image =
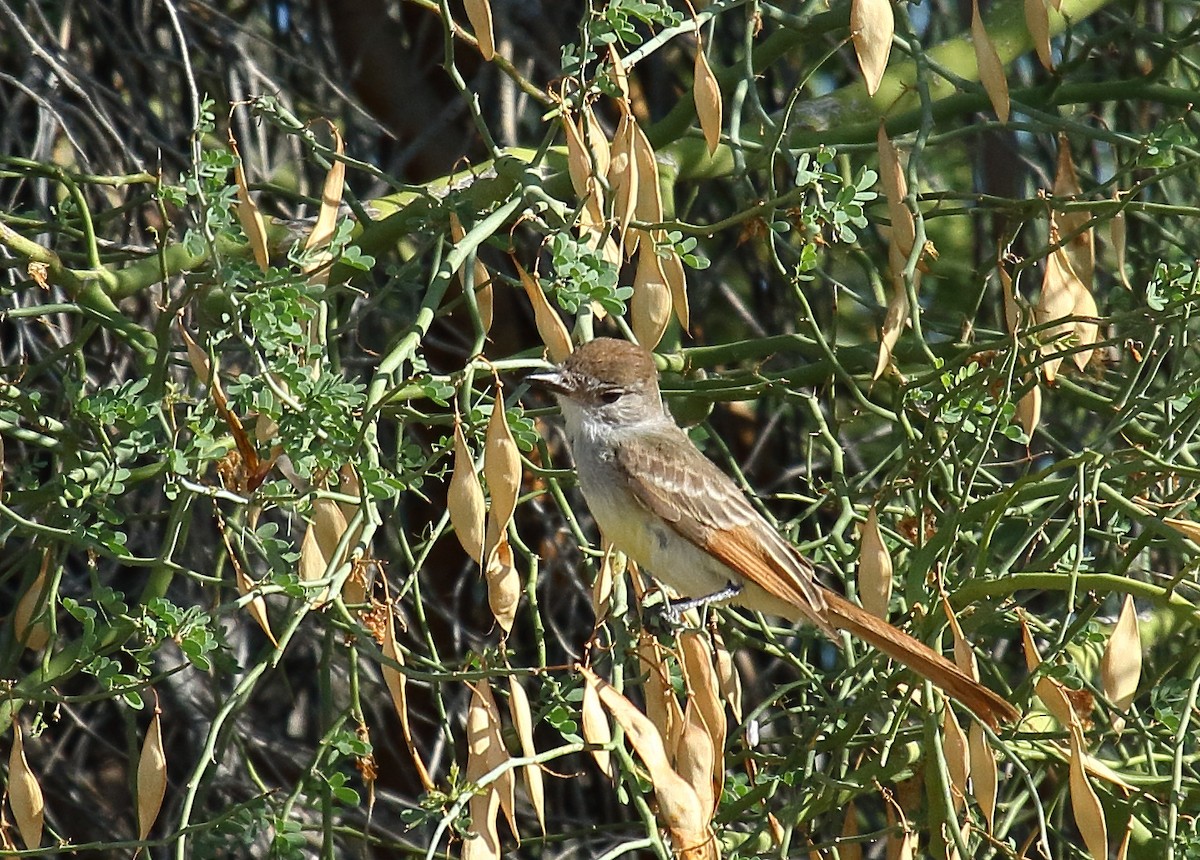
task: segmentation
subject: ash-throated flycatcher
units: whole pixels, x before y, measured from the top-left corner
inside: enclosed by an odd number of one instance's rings
[[[758,513],[735,484],[695,447],[662,404],[654,360],[646,349],[624,341],[601,338],[583,345],[553,371],[529,375],[528,380],[553,392],[561,406],[582,492],[601,531],[614,546],[685,598],[722,597],[748,609],[811,623],[829,635],[845,629],[922,675],[992,725],[1018,717],[1016,708],[922,643],[822,586],[815,578],[813,566]]]

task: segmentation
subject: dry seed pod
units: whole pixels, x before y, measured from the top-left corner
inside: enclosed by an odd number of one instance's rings
[[[713,155],[719,145],[722,126],[722,99],[718,81],[710,66],[703,49],[703,45],[698,38],[694,64],[693,96],[698,118],[705,138],[709,155]]]
[[[506,635],[510,632],[514,621],[521,594],[521,584],[519,574],[515,567],[512,550],[505,534],[501,532],[498,542],[488,556],[485,574],[488,591],[489,606],[496,620]]]
[[[484,523],[485,505],[483,490],[459,420],[456,418],[454,428],[454,451],[452,471],[447,497],[450,521],[461,544],[468,555],[478,563],[482,563],[485,533]]]
[[[584,139],[595,166],[595,175],[606,176],[609,172],[611,161],[610,144],[590,104],[583,109],[582,119]]]
[[[1050,677],[1044,675],[1035,682],[1035,693],[1050,714],[1054,716],[1062,726],[1069,727],[1077,722],[1073,709],[1061,683]],[[1021,622],[1024,651],[1028,670],[1033,673],[1040,667],[1041,657],[1025,619],[1022,617]]]
[[[1087,291],[1071,267],[1069,258],[1064,248],[1059,248],[1051,253],[1046,259],[1041,295],[1034,309],[1034,320],[1039,326],[1047,324],[1073,314],[1082,294]],[[1073,323],[1065,322],[1044,329],[1038,334],[1043,343],[1042,354],[1049,357],[1042,363],[1043,373],[1047,382],[1053,384],[1062,360],[1059,354],[1064,347],[1062,339],[1076,330]]]
[[[711,740],[695,702],[689,704],[685,712],[683,733],[673,759],[675,770],[695,792],[702,809],[708,817],[714,813],[719,796],[714,791],[714,774],[719,770],[723,775],[723,766],[714,756]]]
[[[477,42],[480,53],[484,61],[489,62],[494,58],[495,50],[493,19],[490,0],[464,0],[465,9]]]
[[[1097,342],[1099,331],[1099,324],[1093,320],[1098,317],[1099,313],[1094,296],[1089,289],[1081,289],[1076,296],[1076,303],[1072,311],[1072,316],[1087,318],[1078,320],[1074,324],[1075,339],[1080,346]],[[1095,350],[1088,349],[1073,352],[1071,357],[1080,370],[1086,369]]]
[[[638,343],[650,351],[656,348],[667,328],[670,320],[672,305],[671,295],[662,266],[662,259],[657,254],[653,243],[649,241],[640,241],[637,266],[633,283],[633,293],[629,303],[630,323]]]
[[[601,771],[611,779],[615,780],[616,776],[610,752],[607,748],[612,742],[612,732],[598,695],[598,677],[586,669],[581,669],[585,682],[581,706],[581,727],[583,736],[586,742],[596,747],[591,753]]]
[[[968,730],[968,744],[973,793],[986,822],[989,834],[994,832],[994,821],[998,782],[998,772],[994,753],[988,743],[981,724],[977,721],[972,723]]]
[[[1040,422],[1042,403],[1042,395],[1039,383],[1035,380],[1033,385],[1020,400],[1017,406],[1016,415],[1018,422],[1028,437],[1032,437]]]
[[[504,406],[502,386],[497,383],[493,408],[486,428],[483,472],[491,498],[489,513],[500,532],[506,529],[514,513],[521,480],[521,468],[520,455],[508,423]]]
[[[167,785],[167,768],[161,730],[161,711],[156,703],[153,716],[142,745],[136,777],[139,835],[138,840],[146,840],[161,809]]]
[[[887,619],[893,582],[893,563],[889,552],[883,541],[878,522],[876,505],[872,503],[865,522],[860,530],[860,549],[857,582],[860,601],[864,609],[881,619]]]
[[[589,670],[581,667],[590,689],[594,688],[599,699],[625,732],[626,737],[645,765],[659,805],[660,814],[677,850],[686,857],[689,851],[702,852],[692,856],[714,856],[704,846],[709,845],[713,839],[708,817],[695,791],[669,764],[661,736],[649,719],[610,685],[602,681]]]
[[[627,73],[623,61],[617,52],[615,45],[609,44],[609,56],[612,67],[612,72],[611,77],[615,85],[620,96],[620,100],[626,104],[630,102],[630,92]]]
[[[725,645],[719,630],[714,630],[713,639],[715,662],[719,688],[736,721],[740,723],[742,719],[742,689],[738,669]]]
[[[639,176],[634,150],[634,128],[636,122],[628,105],[622,104],[621,118],[616,130],[611,151],[611,160],[607,176],[608,182],[613,192],[613,211],[619,238],[618,247],[624,247],[625,237],[636,208],[639,184]]]
[[[258,207],[250,196],[241,155],[231,126],[228,131],[228,143],[236,159],[234,174],[238,201],[236,205],[236,215],[250,243],[254,258],[262,271],[266,272],[270,265],[268,245],[265,222]]]
[[[510,758],[502,736],[500,713],[488,681],[485,679],[478,683],[476,689],[487,713],[487,729],[489,736],[487,747],[486,762],[489,771],[504,764]],[[515,817],[515,781],[512,769],[501,772],[493,784],[499,795],[501,808],[504,813],[510,829],[519,844],[520,840]]]
[[[44,816],[44,802],[39,783],[29,767],[23,748],[23,739],[19,721],[14,717],[12,724],[13,738],[9,761],[8,780],[8,798],[21,838],[27,850],[40,847]]]
[[[878,379],[883,373],[891,362],[894,349],[901,333],[910,316],[910,305],[907,291],[901,279],[894,280],[893,294],[889,302],[881,332],[877,365],[872,379]]]
[[[1007,123],[1011,109],[1008,85],[1003,64],[982,20],[977,0],[972,0],[971,36],[981,82],[1001,123]]]
[[[266,635],[274,647],[278,648],[279,644],[271,628],[264,598],[259,594],[255,594],[246,605],[247,610],[255,622]],[[234,563],[235,576],[239,594],[244,597],[254,591],[259,586],[247,574],[240,563]],[[231,547],[227,545],[230,560],[234,558]]]
[[[879,179],[887,200],[890,225],[889,244],[889,255],[893,278],[900,274],[915,244],[915,220],[906,202],[907,194],[907,182],[897,148],[887,135],[885,126],[880,124],[877,134],[877,148],[879,160]]]
[[[496,820],[501,803],[500,792],[497,782],[493,782],[471,797],[469,809],[475,837],[464,840],[461,856],[464,860],[497,860],[501,855]],[[474,687],[466,719],[466,736],[468,751],[466,776],[469,781],[476,782],[493,769],[502,753],[494,748],[495,733],[492,728],[488,709],[479,688]]]
[[[943,594],[942,599],[943,610],[947,618],[952,633],[955,661],[956,666],[975,681],[979,681],[980,677],[975,655],[963,632],[956,616],[945,594]]]
[[[344,142],[339,129],[331,121],[328,125],[334,140],[334,149],[336,154],[327,173],[322,191],[321,204],[315,224],[305,243],[305,249],[310,250],[328,245],[334,234],[344,191],[346,164],[341,158],[344,153]],[[331,258],[327,252],[323,254],[310,256],[304,268],[307,273],[313,273],[316,269],[324,267],[319,281],[326,282],[328,275],[328,263]]]
[[[382,654],[388,659],[380,663],[381,671],[401,724],[402,732],[406,746],[417,770],[418,775],[425,791],[433,791],[435,786],[412,738],[406,687],[407,677],[387,661],[392,661],[401,666],[405,665],[403,652],[399,650],[395,636],[394,617],[389,601],[385,605],[385,615],[381,648]]]
[[[667,744],[682,733],[683,712],[669,683],[670,669],[666,657],[666,651],[654,636],[642,631],[639,635],[637,649],[641,673],[645,675],[643,687],[647,715]]]
[[[576,196],[581,200],[588,198],[591,184],[592,174],[591,162],[580,129],[571,116],[567,107],[562,105],[561,120],[565,134],[567,146],[568,170]]]
[[[1138,620],[1132,596],[1126,595],[1117,622],[1110,635],[1101,660],[1101,677],[1104,694],[1118,711],[1127,712],[1136,693],[1140,677],[1142,657]],[[1114,718],[1114,728],[1119,732],[1123,728],[1124,718]]]
[[[1017,333],[1021,327],[1021,310],[1016,298],[1012,277],[1005,268],[1001,260],[997,266],[1001,284],[1004,313],[1007,328],[1010,333]]]
[[[551,306],[545,294],[535,279],[514,260],[523,286],[533,306],[535,317],[535,324],[552,361],[560,364],[572,351],[571,339],[566,327],[557,313]]]
[[[952,790],[953,805],[956,813],[961,813],[964,808],[968,785],[968,780],[971,774],[971,764],[968,752],[968,739],[947,700],[943,707],[943,749]]]
[[[518,736],[523,756],[529,758],[536,755],[533,733],[533,722],[530,705],[526,692],[515,675],[509,675],[509,705],[510,715]],[[544,802],[544,787],[542,770],[537,764],[531,764],[523,767],[524,777],[530,800],[543,835],[546,833]]]
[[[667,245],[665,256],[660,257],[662,270],[671,296],[672,306],[680,325],[685,332],[689,331],[690,321],[690,313],[687,292],[686,275],[681,257],[673,246]],[[666,231],[658,231],[658,242],[667,243]]]
[[[606,544],[604,557],[592,587],[592,599],[594,615],[597,628],[607,615],[609,610],[612,591],[615,578],[624,574],[625,556],[613,548],[610,544]],[[613,569],[620,566],[619,573]]]
[[[1071,266],[1085,289],[1090,292],[1094,281],[1095,257],[1094,228],[1085,228],[1092,218],[1089,211],[1054,211],[1051,219],[1060,235],[1073,235],[1065,245]],[[1081,197],[1082,191],[1067,137],[1060,134],[1058,140],[1057,162],[1053,193],[1056,198]]]
[[[914,860],[918,842],[918,835],[912,828],[907,820],[901,815],[899,834],[896,830],[897,822],[892,803],[887,803],[886,808],[887,820],[889,829],[886,841],[886,854],[887,860]]]
[[[1086,775],[1083,762],[1083,734],[1077,724],[1070,727],[1070,776],[1069,780],[1071,804],[1076,824],[1082,836],[1088,851],[1095,860],[1105,860],[1109,856],[1106,820],[1099,800]]]
[[[663,220],[663,206],[657,159],[650,142],[636,121],[632,124],[633,152],[639,179],[635,212],[635,218],[646,224],[657,224]]]
[[[332,566],[335,570],[342,563],[343,559],[334,560],[334,555],[343,535],[347,530],[346,519],[335,501],[319,497],[313,501],[313,518],[307,528],[302,542],[299,563],[299,575],[302,582],[311,582],[323,579]],[[310,598],[313,606],[318,607],[324,604],[329,594],[329,587],[324,587]]]
[[[40,651],[47,643],[50,632],[45,616],[48,595],[46,591],[48,580],[50,553],[44,550],[38,575],[21,597],[13,614],[12,621],[14,636],[17,642],[34,651]],[[3,465],[0,461],[0,472]]]
[[[894,14],[889,0],[851,0],[850,23],[851,36],[859,63],[862,70],[868,95],[874,96],[880,85],[888,62],[894,34]]]
[[[1049,16],[1044,0],[1024,0],[1024,10],[1026,25],[1032,39],[1039,60],[1046,70],[1054,70],[1054,63],[1050,45]]]

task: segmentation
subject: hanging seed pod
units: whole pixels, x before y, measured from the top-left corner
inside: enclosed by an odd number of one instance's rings
[[[507,421],[501,384],[497,383],[495,388],[494,403],[485,434],[485,446],[483,472],[491,499],[485,541],[485,554],[490,555],[511,522],[515,509],[522,475],[520,454]]]
[[[652,241],[641,241],[639,245],[637,266],[633,283],[633,293],[629,303],[630,323],[638,343],[649,350],[655,349],[669,325],[672,306],[671,295],[662,266],[662,260],[658,255]]]
[[[1007,123],[1011,109],[1010,96],[1004,66],[982,20],[977,0],[972,0],[971,37],[981,82],[1001,123]]]
[[[167,767],[161,729],[161,711],[156,702],[154,712],[141,749],[136,779],[139,835],[139,841],[147,838],[161,809],[167,785]]]
[[[1071,805],[1075,820],[1089,854],[1096,860],[1105,860],[1109,857],[1106,819],[1098,797],[1092,787],[1085,771],[1082,732],[1078,725],[1071,725],[1070,730],[1070,772],[1069,781]]]
[[[489,606],[498,624],[506,635],[511,631],[514,621],[521,594],[521,584],[519,574],[515,567],[512,550],[505,534],[501,533],[498,542],[488,556],[485,575],[488,591]]]
[[[460,543],[471,558],[482,564],[484,554],[485,524],[485,502],[483,490],[459,420],[456,416],[454,427],[454,453],[452,471],[447,500],[450,519]]]
[[[496,733],[493,729],[487,705],[477,685],[473,690],[466,717],[466,738],[468,750],[466,778],[475,783],[492,770],[505,753],[495,748]],[[501,804],[497,782],[493,782],[471,797],[468,807],[475,836],[464,840],[461,856],[462,860],[499,860],[501,855],[499,838],[496,823]]]
[[[9,761],[8,780],[8,800],[21,837],[27,850],[40,847],[44,817],[44,803],[41,788],[26,759],[23,747],[23,739],[19,721],[14,717],[12,724],[13,738]]]
[[[893,581],[893,563],[889,552],[882,539],[877,516],[877,507],[874,503],[868,511],[866,520],[860,530],[860,549],[857,582],[859,597],[864,609],[882,619],[887,620]]]
[[[1054,70],[1054,63],[1050,43],[1049,20],[1048,11],[1044,0],[1024,0],[1024,10],[1026,25],[1032,39],[1038,59],[1047,70]]]
[[[889,0],[852,0],[850,14],[850,26],[851,36],[867,90],[868,95],[874,96],[879,87],[886,69],[894,35],[894,14]]]
[[[568,330],[557,313],[550,304],[545,294],[535,279],[518,263],[514,260],[514,264],[533,307],[535,316],[535,325],[552,361],[558,363],[562,361],[571,353],[573,348]]]
[[[612,743],[612,732],[598,695],[598,678],[586,669],[581,669],[585,682],[581,706],[581,729],[585,741],[597,748],[590,751],[601,771],[611,780],[615,780],[616,776],[610,751],[606,747]]]
[[[705,138],[709,155],[713,156],[719,144],[722,125],[722,99],[718,81],[710,66],[704,51],[702,42],[698,39],[694,63],[693,96],[699,122]]]
[[[995,755],[988,743],[981,724],[973,721],[968,731],[968,744],[973,792],[987,825],[988,832],[993,834],[998,782],[998,773]]]
[[[464,5],[467,16],[477,41],[480,54],[485,62],[489,62],[493,59],[495,52],[495,47],[493,19],[490,0],[464,0]]]
[[[1132,596],[1126,595],[1117,622],[1110,635],[1101,660],[1101,679],[1105,695],[1118,711],[1127,712],[1137,691],[1140,679],[1142,656],[1141,643],[1137,615]],[[1119,733],[1124,727],[1124,718],[1117,717],[1113,719],[1114,729]]]
[[[523,756],[528,758],[536,755],[533,733],[533,720],[528,697],[524,689],[515,675],[509,675],[509,710],[520,744]],[[543,835],[546,833],[544,803],[544,787],[542,770],[538,765],[532,764],[523,768],[524,778],[531,803]]]
[[[34,651],[39,651],[44,648],[49,638],[50,632],[46,617],[49,611],[47,604],[49,595],[46,594],[50,561],[50,551],[45,549],[38,575],[22,595],[12,616],[12,621],[14,636],[17,642]],[[3,465],[0,461],[0,471]]]
[[[418,776],[425,791],[430,792],[435,789],[435,785],[413,740],[407,698],[407,676],[387,661],[392,661],[401,666],[405,665],[403,653],[399,648],[395,636],[395,623],[390,601],[384,604],[385,610],[381,651],[388,660],[380,663],[381,671],[401,724],[402,732],[405,744],[417,770]]]

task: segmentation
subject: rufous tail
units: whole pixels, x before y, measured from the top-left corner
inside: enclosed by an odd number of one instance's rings
[[[846,631],[863,640],[914,671],[940,688],[949,696],[967,707],[981,719],[994,728],[1003,722],[1015,721],[1020,715],[1014,706],[994,692],[974,680],[950,661],[921,642],[835,593],[825,592],[827,618],[835,628]]]

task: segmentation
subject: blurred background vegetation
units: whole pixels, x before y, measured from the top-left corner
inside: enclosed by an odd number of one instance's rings
[[[575,338],[629,334],[638,271],[593,241],[560,114],[591,116],[607,144],[627,111],[654,149],[663,207],[657,250],[684,265],[689,329],[672,320],[657,348],[669,402],[694,437],[826,571],[831,586],[855,592],[860,528],[872,503],[896,570],[889,617],[926,641],[950,647],[949,614],[973,644],[982,679],[1029,715],[985,740],[1001,776],[994,820],[954,767],[953,736],[935,692],[861,647],[721,608],[701,628],[720,632],[742,687],[716,766],[723,783],[708,849],[726,857],[843,857],[915,856],[1200,858],[1200,617],[1193,501],[1200,487],[1197,235],[1199,22],[1194,3],[998,0],[981,9],[1011,92],[1011,117],[1002,124],[976,67],[969,2],[896,3],[890,66],[871,99],[851,41],[851,3],[492,0],[495,58],[485,61],[464,7],[448,0],[334,0],[255,2],[0,0],[0,612],[0,724],[8,766],[2,853],[31,847],[30,797],[45,800],[38,855],[329,857],[485,856],[479,814],[523,750],[509,678],[526,690],[546,786],[544,831],[523,788],[500,848],[517,857],[694,856],[665,833],[659,787],[617,733],[614,783],[583,749],[581,662],[648,709],[641,580],[614,577],[609,613],[598,622],[593,591],[605,554],[576,489],[550,404],[521,383],[545,352],[530,296],[561,317]],[[493,409],[502,408],[525,469],[503,571],[486,578],[453,535],[446,485],[483,451]],[[1127,594],[1139,614],[1142,663],[1131,705],[1113,702],[1100,655],[1140,650],[1111,631]],[[486,684],[506,716],[484,715],[505,749],[490,769],[468,760],[467,715]],[[692,93],[703,49],[723,102],[720,144],[710,151]],[[1095,307],[1048,308],[1065,251]],[[888,202],[878,153],[881,121],[900,153],[907,189]],[[1071,766],[1084,750],[1106,834],[1104,850]],[[661,630],[661,670],[683,695],[676,634]],[[1034,690],[1039,677],[1068,693],[1076,732]],[[897,212],[911,213],[916,243],[889,265]],[[507,635],[493,612],[501,586],[518,602]],[[157,809],[153,735],[160,730],[167,785]],[[1044,661],[1034,674],[1021,645],[1023,623]],[[1049,22],[1041,63],[1028,20]],[[1093,276],[1079,272],[1079,246],[1095,244]],[[601,155],[586,127],[585,176]],[[625,94],[612,70],[615,55],[629,73]],[[897,340],[880,361],[881,326]],[[455,463],[456,425],[467,454]]]

